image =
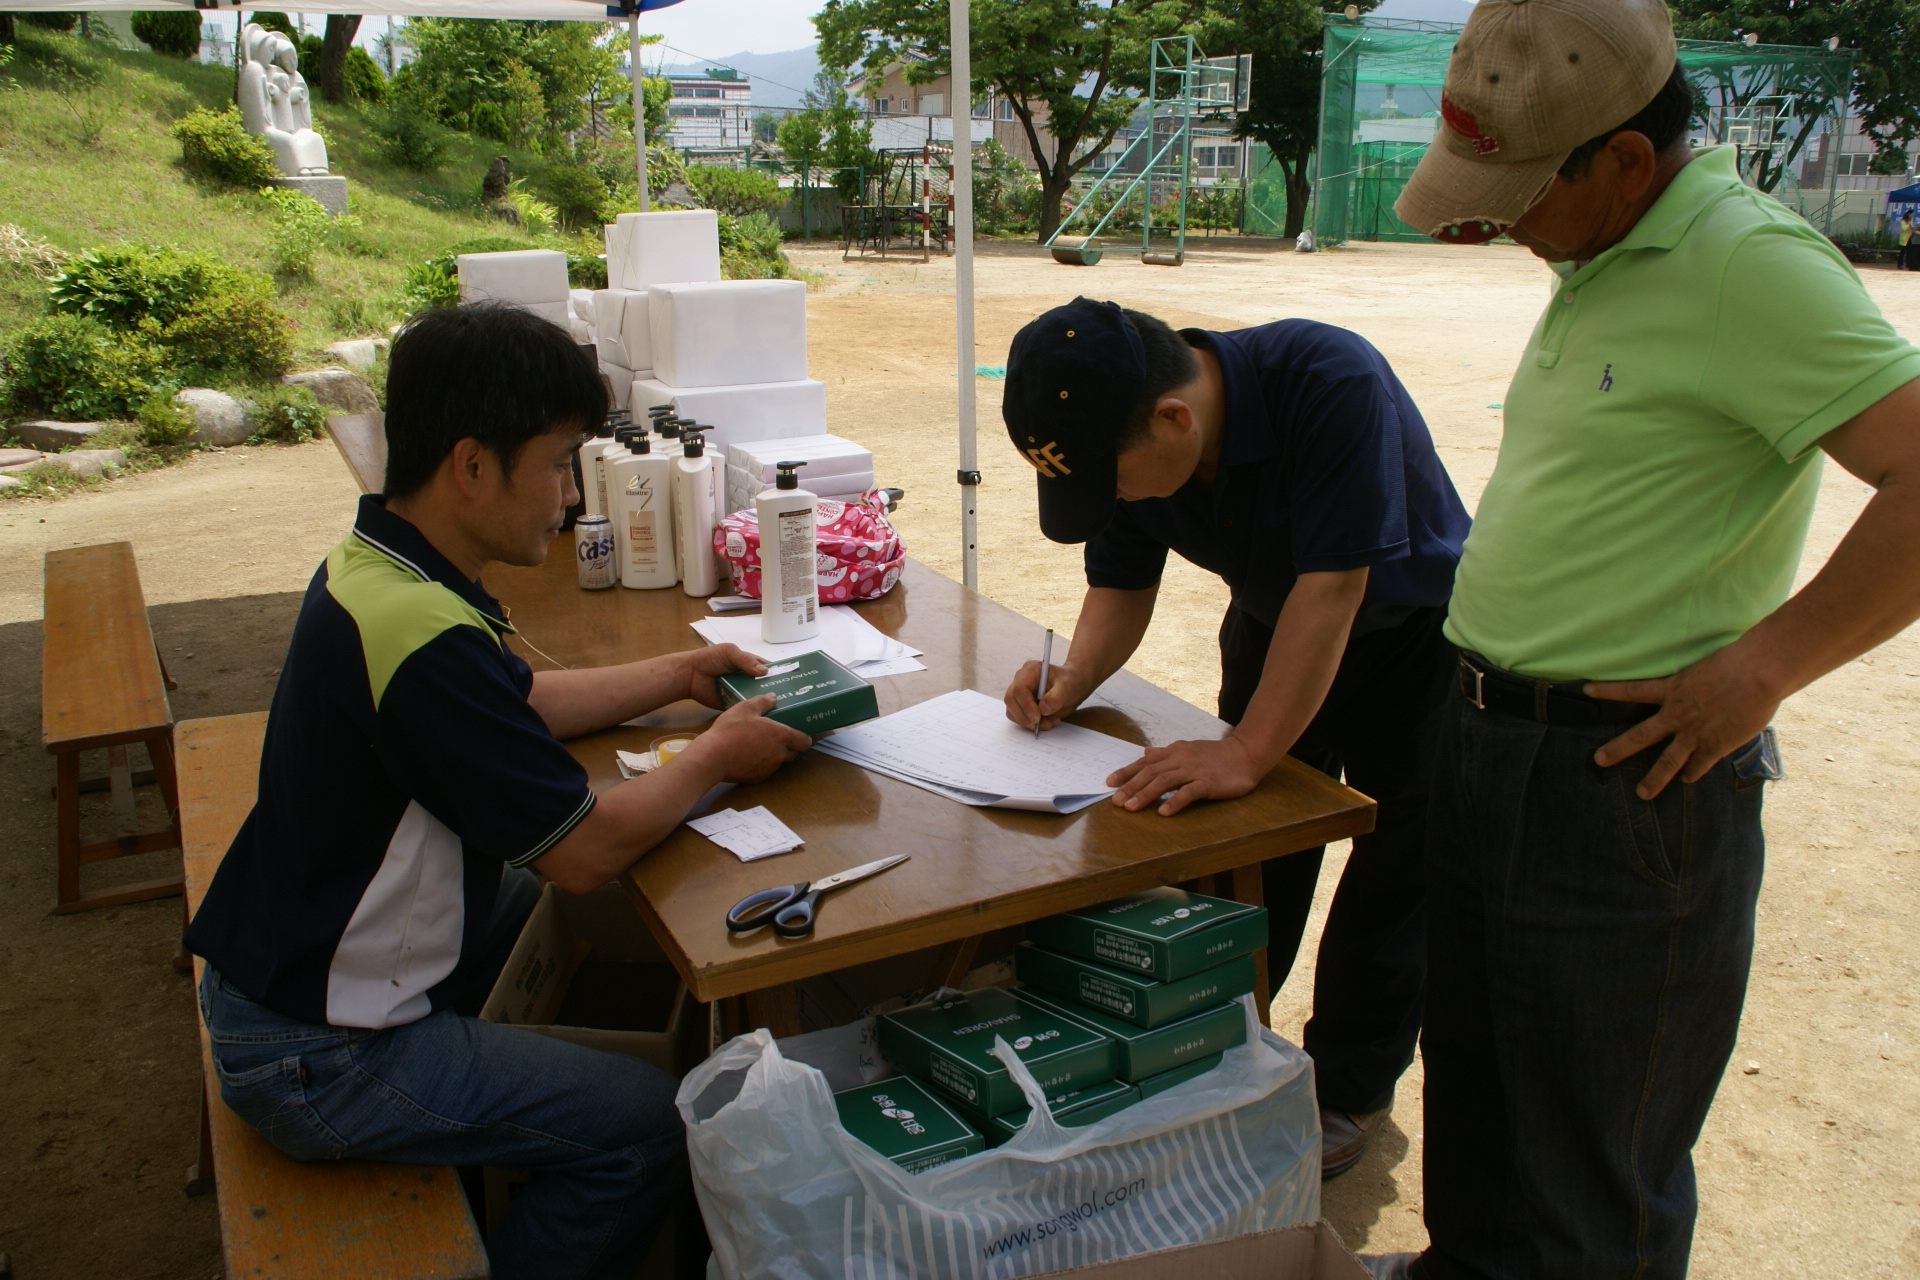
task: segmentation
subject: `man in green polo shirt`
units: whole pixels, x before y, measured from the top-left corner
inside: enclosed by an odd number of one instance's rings
[[[1845,259],[1796,215],[1740,182],[1732,147],[1693,152],[1685,137],[1693,106],[1662,0],[1480,0],[1449,61],[1439,133],[1395,207],[1402,219],[1446,242],[1479,243],[1505,231],[1550,264],[1558,280],[1507,391],[1502,448],[1463,551],[1445,632],[1462,653],[1434,782],[1427,862],[1430,954],[1424,1029],[1427,1252],[1368,1259],[1378,1276],[1675,1278],[1685,1275],[1697,1202],[1690,1154],[1735,1041],[1750,962],[1763,855],[1761,792],[1780,769],[1769,720],[1785,697],[1905,628],[1920,608],[1920,354],[1886,324]],[[1825,454],[1878,491],[1820,573],[1790,596]]]

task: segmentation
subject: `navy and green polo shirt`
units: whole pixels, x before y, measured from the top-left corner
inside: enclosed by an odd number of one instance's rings
[[[1272,628],[1300,573],[1370,569],[1363,605],[1351,632],[1356,636],[1400,622],[1418,607],[1445,605],[1470,521],[1416,406],[1382,354],[1356,332],[1295,318],[1228,333],[1184,329],[1183,338],[1216,354],[1224,385],[1223,440],[1213,481],[1193,479],[1170,497],[1118,502],[1111,525],[1085,545],[1086,578],[1091,587],[1139,590],[1159,584],[1169,549],[1226,580],[1235,606]]]
[[[367,495],[351,534],[330,552],[310,583],[274,696],[265,735],[256,804],[227,853],[187,933],[187,944],[247,996],[294,1019],[347,1027],[380,1029],[426,1016],[458,982],[464,958],[476,951],[506,866],[524,866],[550,849],[583,819],[595,802],[583,770],[528,703],[533,673],[502,641],[510,629],[496,601],[443,557],[416,528]]]

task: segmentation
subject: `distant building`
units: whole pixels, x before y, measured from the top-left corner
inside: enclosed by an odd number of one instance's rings
[[[669,125],[665,140],[669,146],[689,153],[714,155],[734,152],[744,157],[752,143],[751,77],[731,69],[713,68],[701,73],[667,75],[673,93],[668,107]]]

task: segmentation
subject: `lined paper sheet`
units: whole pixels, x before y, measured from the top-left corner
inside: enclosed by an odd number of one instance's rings
[[[840,730],[815,742],[815,750],[971,805],[1065,813],[1086,807],[1113,792],[1104,780],[1115,770],[1141,757],[1142,747],[1071,723],[1061,725],[1038,736],[1007,721],[1002,700],[973,690],[958,690],[890,715]]]

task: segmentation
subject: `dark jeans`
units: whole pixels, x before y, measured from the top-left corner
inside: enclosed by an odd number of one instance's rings
[[[1422,854],[1434,744],[1456,654],[1441,633],[1445,609],[1423,607],[1398,625],[1350,640],[1324,704],[1289,754],[1375,799],[1378,806],[1375,830],[1356,839],[1327,916],[1318,951],[1312,1016],[1305,1026],[1303,1047],[1314,1058],[1319,1102],[1328,1109],[1360,1114],[1388,1107],[1399,1078],[1411,1062],[1419,1033],[1426,954]],[[1261,870],[1269,918],[1268,967],[1273,990],[1283,985],[1296,957],[1317,886],[1323,847],[1268,860]],[[1220,632],[1223,674],[1219,714],[1238,724],[1259,682],[1273,631],[1238,608],[1229,610]]]
[[[1447,709],[1434,783],[1427,877],[1431,945],[1422,1049],[1425,1069],[1425,1216],[1432,1244],[1415,1270],[1425,1280],[1465,1277],[1664,1280],[1685,1275],[1697,1203],[1691,1153],[1735,1040],[1749,968],[1763,861],[1758,737],[1690,786],[1675,781],[1650,803],[1633,791],[1661,747],[1606,770],[1592,756],[1626,724],[1555,726],[1477,708],[1456,688]]]
[[[442,1009],[412,1023],[376,1031],[306,1024],[251,1001],[208,965],[199,991],[222,1097],[234,1111],[284,1152],[302,1161],[353,1158],[455,1166],[488,1165],[531,1171],[528,1186],[487,1242],[493,1276],[629,1280],[686,1175],[684,1128],[673,1102],[678,1082],[650,1064]],[[497,969],[536,899],[539,886],[530,872],[508,870],[489,928],[487,953]]]

